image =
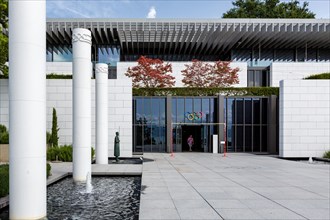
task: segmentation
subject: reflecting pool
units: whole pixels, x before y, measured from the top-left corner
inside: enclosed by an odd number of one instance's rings
[[[47,202],[48,219],[119,219],[138,219],[139,213],[139,206],[141,183],[141,177],[92,177],[92,183],[93,189],[91,193],[87,193],[85,184],[75,184],[71,178],[67,178],[48,187],[47,198],[48,204]]]
[[[47,219],[50,220],[61,219],[65,220],[88,219],[124,219],[137,220],[139,215],[140,192],[141,188],[141,177],[92,177],[92,184],[93,188],[91,192],[86,191],[86,184],[75,184],[71,177],[70,177],[53,184],[47,188]],[[0,219],[8,219],[8,209],[0,212]]]

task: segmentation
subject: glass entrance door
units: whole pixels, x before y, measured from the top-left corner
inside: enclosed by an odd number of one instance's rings
[[[182,130],[181,125],[175,125],[172,130],[172,145],[173,149],[170,149],[170,151],[178,152],[182,152]]]

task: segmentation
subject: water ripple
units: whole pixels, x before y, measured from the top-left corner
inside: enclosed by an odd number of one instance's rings
[[[71,178],[67,178],[49,187],[48,186],[47,199],[47,219],[51,220],[54,219],[76,220],[91,219],[133,219],[131,220],[138,219],[139,211],[139,206],[141,183],[141,177],[93,177],[92,180],[93,189],[91,193],[86,193],[86,188],[85,184],[75,184]]]

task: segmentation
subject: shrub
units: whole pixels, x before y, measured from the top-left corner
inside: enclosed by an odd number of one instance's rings
[[[92,146],[91,148],[91,159],[93,160],[95,154],[95,150]]]
[[[9,134],[7,129],[6,126],[5,126],[1,124],[0,125],[0,144],[9,144]]]
[[[9,144],[9,133],[7,132],[3,133],[0,133],[0,144]]]
[[[73,154],[73,150],[72,145],[62,145],[64,146],[48,148],[47,151],[47,160],[50,161],[54,161],[56,160],[64,162],[72,162]],[[92,147],[91,150],[91,159],[94,157],[95,151]]]
[[[56,110],[57,109],[53,108],[52,121],[52,125],[51,142],[53,147],[56,146],[58,146],[58,138],[59,140],[58,133],[59,129],[57,123],[57,117]]]
[[[1,124],[0,125],[0,133],[4,133],[8,131],[7,130],[6,126],[5,126]]]
[[[58,160],[65,162],[72,162],[72,158],[73,150],[71,145],[63,145],[65,146],[61,146],[59,152],[59,158]]]
[[[322,74],[317,74],[309,76],[303,79],[318,79],[329,80],[330,78],[330,73],[320,73]]]
[[[323,156],[323,158],[325,158],[330,159],[330,150],[329,150],[325,152]]]
[[[9,165],[0,165],[0,197],[3,197],[9,194]]]
[[[51,166],[48,162],[47,164],[47,168],[46,166],[47,174],[47,179],[51,174]]]
[[[52,145],[52,137],[51,133],[47,131],[46,134],[46,142],[48,145]]]

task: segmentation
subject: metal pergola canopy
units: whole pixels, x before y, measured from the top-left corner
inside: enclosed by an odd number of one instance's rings
[[[119,48],[123,54],[147,54],[178,55],[183,56],[187,55],[206,56],[220,54],[229,54],[234,49],[250,49],[254,48],[273,49],[315,48],[322,49],[330,49],[330,19],[211,19],[205,20],[151,19],[47,19],[47,47],[48,51],[52,51],[67,52],[71,51],[71,36],[73,28],[86,28],[92,31],[93,46],[99,48],[109,48],[110,45]],[[104,49],[105,53],[109,49]]]

